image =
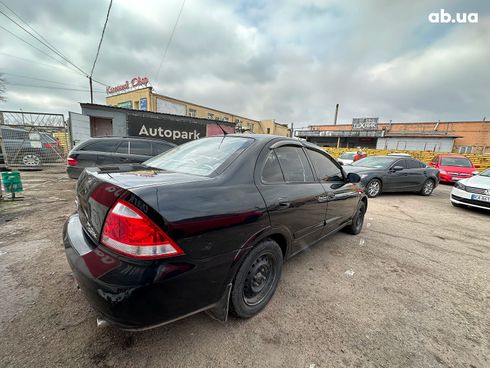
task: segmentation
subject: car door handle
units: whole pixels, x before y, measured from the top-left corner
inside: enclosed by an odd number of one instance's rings
[[[281,197],[279,198],[278,199],[278,204],[280,208],[288,208],[290,207],[290,203],[288,198],[286,197]]]
[[[323,203],[321,202],[325,202],[331,200],[335,198],[335,194],[333,193],[329,193],[327,194],[319,195],[317,198],[318,202]]]

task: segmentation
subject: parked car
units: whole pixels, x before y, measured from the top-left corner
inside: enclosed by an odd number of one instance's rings
[[[48,133],[36,131],[29,131],[25,129],[8,126],[0,126],[2,137],[2,142],[5,152],[2,153],[4,164],[21,166],[25,168],[41,168],[43,163],[48,163],[63,162],[63,153],[62,148],[57,140]]]
[[[430,167],[431,166],[438,169],[440,173],[440,178],[441,182],[453,183],[459,180],[471,177],[476,171],[479,166],[474,165],[467,157],[463,156],[444,154],[446,155],[436,155],[430,163]]]
[[[86,167],[91,167],[105,165],[115,165],[133,163],[141,163],[153,157],[174,147],[175,144],[160,140],[143,138],[127,137],[104,137],[102,138],[91,138],[79,144],[70,151],[67,158],[67,165],[66,170],[69,177],[76,179]]]
[[[283,261],[300,252],[319,240],[341,229],[354,235],[361,231],[368,200],[357,183],[360,179],[357,174],[345,174],[340,165],[318,146],[290,138],[267,135],[230,135],[204,138],[186,143],[141,164],[87,169],[81,174],[77,186],[78,212],[67,220],[63,234],[66,256],[78,283],[103,321],[125,329],[143,329],[166,323],[204,310],[224,321],[229,309],[238,317],[247,318],[259,313],[271,299],[280,279]]]
[[[459,180],[455,184],[451,192],[450,199],[453,206],[460,207],[467,206],[490,210],[490,168],[469,178]]]
[[[341,154],[341,156],[336,160],[343,165],[349,165],[353,163],[354,157],[356,154],[356,152],[345,152]]]
[[[438,170],[427,166],[426,164],[418,160],[411,158],[392,156],[371,156],[355,162],[352,165],[343,167],[347,173],[356,173],[360,175],[362,184],[364,184],[366,193],[369,197],[375,197],[384,192],[402,192],[409,191],[418,192],[422,195],[429,196],[432,192],[439,182],[439,174]]]

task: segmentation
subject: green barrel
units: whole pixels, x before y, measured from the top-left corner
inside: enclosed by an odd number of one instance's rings
[[[13,193],[17,193],[23,191],[22,183],[20,173],[21,172],[15,171],[11,172],[3,172],[1,173],[3,185],[6,192]]]

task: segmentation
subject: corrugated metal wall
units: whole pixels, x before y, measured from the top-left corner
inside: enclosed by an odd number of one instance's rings
[[[436,152],[451,152],[454,144],[454,138],[429,138],[431,137],[423,138],[385,137],[383,138],[378,138],[377,142],[376,149],[399,150],[429,151]]]

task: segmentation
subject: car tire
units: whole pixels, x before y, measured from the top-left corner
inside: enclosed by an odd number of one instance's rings
[[[371,179],[368,183],[365,188],[366,193],[369,198],[373,198],[381,194],[382,186],[382,182],[378,179]]]
[[[359,234],[362,230],[363,225],[364,221],[364,217],[366,212],[366,203],[362,200],[355,214],[352,219],[352,223],[344,228],[344,231],[350,234],[355,235]]]
[[[435,184],[434,180],[430,179],[427,179],[422,186],[421,190],[419,192],[420,195],[425,196],[430,196],[434,190]]]
[[[34,153],[27,153],[22,156],[21,160],[20,160],[22,165],[27,168],[38,168],[41,166],[42,162],[41,157]]]
[[[272,297],[277,287],[281,275],[283,260],[282,250],[276,242],[270,239],[266,239],[260,243],[248,254],[237,272],[233,285],[231,296],[231,312],[236,316],[242,318],[249,318],[260,312],[268,303]]]

